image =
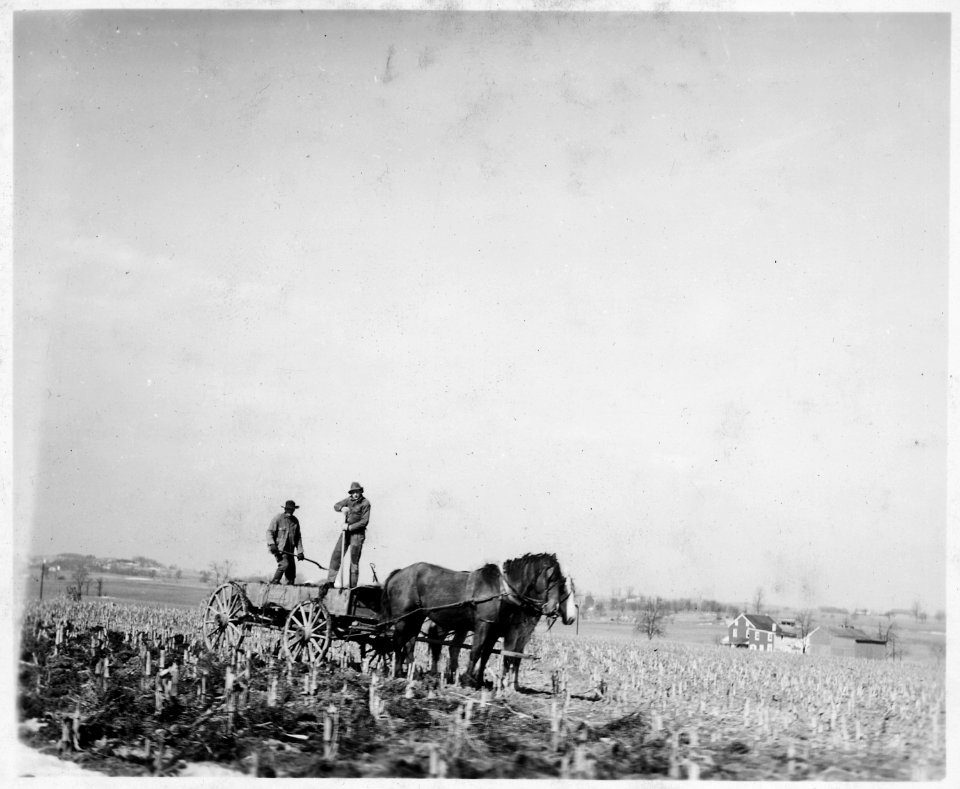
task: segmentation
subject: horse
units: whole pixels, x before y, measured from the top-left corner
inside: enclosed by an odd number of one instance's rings
[[[399,676],[408,645],[417,635],[428,617],[442,634],[452,633],[457,652],[467,632],[474,633],[466,678],[478,687],[482,686],[486,664],[497,640],[506,633],[506,627],[513,622],[518,611],[533,616],[557,616],[567,584],[555,555],[542,553],[525,555],[505,562],[502,570],[492,563],[473,571],[454,571],[430,563],[420,562],[392,572],[383,585],[380,623],[385,627],[392,626],[395,657],[395,674]],[[434,668],[440,649],[436,646]]]
[[[523,653],[525,648],[539,621],[540,616],[520,610],[510,613],[504,635],[504,652]],[[555,621],[558,614],[564,625],[572,625],[577,616],[576,592],[572,578],[565,578],[561,588],[560,609],[551,619],[550,627]],[[503,654],[500,686],[504,688],[508,674],[512,679],[513,690],[520,690],[519,673],[521,658]],[[566,586],[569,581],[569,590]]]
[[[522,653],[541,618],[541,613],[512,606],[505,609],[502,625],[503,652]],[[445,642],[451,631],[444,631],[434,622],[427,620],[429,626],[424,633],[429,643],[432,662],[431,673],[438,673],[439,660],[443,645],[447,645],[449,649],[448,673],[452,680],[456,676],[459,652],[469,630],[463,629],[454,631],[451,642]],[[573,579],[564,577],[561,586],[560,609],[549,617],[551,627],[558,617],[567,625],[573,624],[577,616],[576,592]],[[521,658],[503,654],[499,687],[506,687],[507,675],[511,677],[513,690],[520,690],[519,677]],[[412,648],[408,654],[412,661]]]

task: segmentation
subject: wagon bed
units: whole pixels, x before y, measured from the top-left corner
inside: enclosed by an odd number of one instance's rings
[[[291,659],[318,663],[325,657],[333,641],[352,641],[360,644],[362,652],[371,649],[375,655],[387,659],[392,650],[392,623],[381,621],[379,616],[381,585],[373,584],[349,588],[328,587],[312,584],[284,585],[250,581],[228,581],[216,589],[210,597],[204,614],[203,639],[212,651],[222,647],[239,648],[251,627],[262,627],[281,631],[281,651]],[[496,647],[491,651],[509,657],[536,659],[534,655],[512,652]],[[449,644],[444,640],[430,639],[420,634],[416,641],[433,644]],[[470,642],[460,648],[470,650]]]
[[[208,647],[214,651],[222,647],[239,648],[251,627],[261,627],[281,631],[281,647],[285,655],[295,660],[321,661],[326,654],[333,640],[356,641],[364,648],[371,646],[379,652],[389,644],[378,624],[381,587],[375,583],[346,589],[309,584],[280,585],[260,582],[228,581],[216,589],[210,597],[204,614],[203,637]]]

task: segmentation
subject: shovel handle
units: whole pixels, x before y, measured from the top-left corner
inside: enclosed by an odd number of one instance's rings
[[[306,561],[314,564],[322,570],[326,570],[329,568],[324,567],[317,562],[308,558],[304,557],[302,561]],[[295,553],[287,551],[281,551],[280,553],[291,556],[296,557]]]

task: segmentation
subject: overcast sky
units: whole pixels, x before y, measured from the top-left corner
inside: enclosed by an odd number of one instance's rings
[[[226,558],[243,574],[273,571],[263,533],[286,498],[299,502],[307,556],[326,564],[342,520],[331,507],[358,480],[374,505],[360,579],[423,559],[463,570],[531,551],[555,551],[581,591],[701,596],[742,603],[762,586],[771,602],[877,607],[945,604],[949,19],[946,15],[495,14],[108,11],[18,14],[15,20],[14,515],[33,535],[22,551],[141,555],[192,569]]]

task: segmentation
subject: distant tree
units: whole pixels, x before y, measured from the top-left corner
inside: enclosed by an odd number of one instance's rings
[[[202,570],[199,575],[201,583],[206,584],[209,582],[211,575],[210,571],[206,570]]]
[[[211,562],[209,566],[211,572],[215,580],[215,585],[219,585],[229,579],[232,573],[232,563],[228,560],[224,560],[220,562]]]
[[[919,600],[915,600],[911,607],[910,612],[914,617],[915,621],[919,622],[921,618],[923,611],[921,603]]]
[[[591,593],[587,593],[584,598],[583,602],[583,606],[585,610],[590,610],[595,604],[595,600]]]
[[[797,612],[795,619],[799,637],[804,640],[812,631],[814,624],[813,610],[809,609],[804,609]]]
[[[156,568],[151,568],[148,574],[151,579],[155,579],[157,576],[157,572]]]
[[[753,612],[756,614],[761,614],[764,600],[764,592],[761,586],[756,589],[756,590],[752,599]]]
[[[178,581],[182,579],[183,573],[182,569],[178,568],[175,571],[175,577]]]
[[[103,577],[97,577],[97,596],[102,598],[103,581]]]
[[[938,669],[944,665],[946,654],[946,643],[935,643],[930,645],[931,653],[936,661],[936,665]]]
[[[886,654],[889,659],[894,660],[902,660],[903,650],[902,644],[895,623],[890,623],[885,629],[881,623],[878,623],[878,640],[883,640],[886,644]]]
[[[606,613],[606,605],[604,601],[598,599],[595,604],[595,613],[597,617],[604,617]]]
[[[90,575],[89,565],[85,562],[80,562],[75,566],[71,575],[71,579],[73,583],[70,592],[70,596],[76,600],[80,600],[89,587]]]
[[[941,610],[937,610],[934,615],[934,619],[938,622],[944,622],[946,618],[945,611]]]
[[[651,640],[655,637],[662,637],[665,633],[665,619],[667,611],[660,597],[653,599],[648,599],[641,609],[634,629],[644,634]]]

